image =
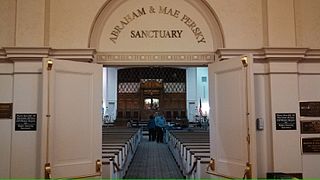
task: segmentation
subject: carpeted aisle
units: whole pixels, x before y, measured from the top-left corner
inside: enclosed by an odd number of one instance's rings
[[[126,174],[125,178],[135,179],[140,178],[169,178],[180,179],[184,178],[179,169],[168,148],[167,144],[165,144],[154,142],[150,142],[145,139],[143,139],[137,150],[136,154]]]

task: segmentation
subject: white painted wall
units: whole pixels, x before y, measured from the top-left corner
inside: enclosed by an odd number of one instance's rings
[[[0,47],[10,46],[14,46],[15,32],[15,23],[16,5],[16,1],[8,0],[1,0],[0,3],[0,30],[1,28],[0,35]]]
[[[187,97],[186,101],[187,105],[188,117],[189,121],[193,121],[195,115],[199,115],[199,111],[200,99],[201,97],[202,109],[202,113],[203,111],[204,115],[206,110],[208,115],[209,113],[209,102],[208,77],[208,68],[206,67],[189,67],[191,68],[186,68],[187,86]],[[205,77],[207,81],[206,82],[202,82],[202,77]]]
[[[39,156],[38,142],[39,123],[41,120],[41,87],[41,82],[42,62],[15,62],[14,66],[13,101],[13,113],[12,130],[11,153],[11,178],[33,178],[38,177],[39,164],[38,160]],[[37,122],[37,131],[15,131],[15,113],[34,113],[38,115]]]
[[[10,166],[11,148],[10,143],[11,145],[11,137],[12,123],[13,119],[0,119],[0,139],[1,143],[0,150],[0,178],[10,178]],[[9,63],[0,63],[0,103],[12,103],[13,101],[13,64]]]
[[[17,4],[16,23],[16,34],[15,38],[16,42],[15,46],[24,46],[29,47],[44,46],[45,28],[44,29],[45,19],[45,2],[47,1],[39,0],[32,0],[27,2],[23,0],[17,0]]]
[[[260,178],[266,178],[266,172],[273,172],[272,143],[272,139],[270,138],[272,135],[272,123],[270,109],[270,83],[269,85],[270,80],[269,76],[265,74],[255,74],[254,77],[255,99],[255,114],[256,118],[260,118],[262,120],[264,128],[263,130],[257,130],[256,134],[257,156],[257,176]]]
[[[282,1],[274,0],[243,0],[239,1],[227,0],[207,0],[208,3],[216,13],[222,28],[225,40],[226,48],[260,48],[263,46],[296,46],[303,47],[320,48],[320,24],[318,23],[320,19],[319,11],[320,3],[318,0],[286,0]],[[106,0],[56,0],[52,1],[32,0],[26,2],[23,0],[14,1],[10,0],[0,0],[0,27],[2,30],[0,33],[0,47],[17,45],[22,46],[43,46],[45,39],[49,40],[49,46],[56,48],[84,48],[88,47],[89,35],[90,29],[96,15]],[[263,44],[265,34],[268,42],[269,43]],[[263,14],[262,10],[267,10],[268,12]],[[129,49],[133,48],[130,45]]]
[[[204,116],[205,114],[209,115],[209,98],[208,77],[208,68],[206,67],[198,67],[197,70],[196,83],[197,81],[197,95],[196,93],[197,99],[197,106],[199,110],[200,103],[200,99],[201,97],[202,111]],[[206,79],[205,83],[204,81],[203,83],[202,78]]]
[[[102,115],[104,116],[106,112],[106,104],[107,98],[106,100],[107,92],[107,70],[104,66],[103,70],[102,83],[103,83],[102,86],[103,90],[102,92],[103,104],[102,106],[103,110]]]
[[[296,0],[294,1],[295,9],[295,18],[297,42],[297,46],[300,47],[320,48],[320,26],[318,22],[320,21],[320,1],[316,0]]]
[[[193,67],[189,67],[191,68],[186,68],[186,103],[187,113],[188,111],[187,117],[189,121],[193,121],[194,119],[195,114],[196,116],[197,111],[195,108],[197,105],[197,83],[196,79],[197,75],[197,68]]]
[[[98,13],[99,10],[106,1],[107,0],[80,0],[67,0],[69,1],[61,0],[50,1],[50,17],[49,21],[50,25],[49,36],[49,46],[56,48],[88,48],[89,33],[95,17]]]
[[[273,165],[274,171],[290,173],[297,173],[302,172],[302,160],[300,146],[300,127],[298,119],[296,120],[297,126],[297,130],[276,130],[275,113],[296,113],[296,117],[299,117],[299,109],[298,104],[299,98],[297,66],[297,62],[270,62],[269,66],[270,72],[271,115],[272,115],[272,131],[273,153]]]
[[[294,14],[294,0],[284,0],[280,1],[276,0],[267,0],[267,3],[266,3],[268,11],[267,15],[267,19],[268,27],[267,31],[269,35],[268,38],[268,44],[269,46],[280,47],[295,47],[296,45],[295,19]]]
[[[303,102],[304,101],[320,101],[320,68],[320,64],[316,63],[301,63],[299,66],[299,72],[301,73],[299,76],[299,100]],[[318,153],[314,154],[310,153],[303,153],[302,156],[303,168],[304,178],[319,178],[320,176],[319,168],[320,166],[320,154]],[[320,134],[301,134],[301,140],[302,142],[302,138],[315,137],[320,138]],[[319,121],[319,117],[301,117],[299,121],[314,120]]]
[[[106,89],[103,90],[106,91],[106,101],[105,99],[107,109],[106,110],[109,116],[111,116],[112,120],[114,120],[116,119],[117,101],[117,68],[109,67],[107,67],[106,70]]]
[[[243,0],[239,1],[231,0],[207,0],[207,1],[213,9],[217,15],[221,24],[225,40],[225,48],[246,48],[263,47],[263,24],[262,19],[262,0]]]

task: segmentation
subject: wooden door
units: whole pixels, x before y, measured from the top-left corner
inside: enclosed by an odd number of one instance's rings
[[[95,64],[75,62],[63,60],[43,59],[43,107],[41,130],[41,173],[40,177],[45,178],[71,178],[94,177],[101,175],[102,141],[102,121],[101,117],[102,97],[102,66]]]
[[[213,172],[217,177],[239,178],[248,177],[255,177],[256,173],[256,155],[254,106],[253,75],[252,69],[253,61],[251,56],[247,55],[248,56],[237,57],[222,61],[217,62],[210,64],[208,68],[209,74],[210,104],[210,131],[211,153],[213,159],[211,163]]]

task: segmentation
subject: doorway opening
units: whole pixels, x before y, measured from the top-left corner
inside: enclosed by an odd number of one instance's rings
[[[201,127],[208,128],[209,107],[208,88],[208,67],[185,67],[149,66],[147,67],[104,67],[103,84],[104,82],[103,97],[103,125],[110,126],[125,127],[129,120],[134,127],[146,127],[150,116],[159,111],[164,116],[169,126],[176,128]]]
[[[209,122],[208,67],[184,67],[162,66],[144,66],[142,67],[104,67],[103,72],[103,138],[103,153],[108,154],[107,149],[107,144],[120,137],[129,135],[135,137],[131,144],[133,151],[127,157],[130,161],[130,166],[118,161],[126,172],[116,173],[117,177],[134,178],[182,178],[186,176],[185,168],[181,166],[179,157],[174,155],[174,149],[170,150],[170,142],[169,137],[171,133],[200,133],[204,141],[208,141],[203,147],[209,152]],[[152,132],[149,127],[150,117],[160,114],[165,120],[165,125],[161,128],[164,134],[159,136],[164,138],[158,142],[158,131],[154,129],[156,138],[150,138]],[[162,171],[157,171],[157,166],[164,166]],[[168,173],[169,169],[174,169],[175,173]]]

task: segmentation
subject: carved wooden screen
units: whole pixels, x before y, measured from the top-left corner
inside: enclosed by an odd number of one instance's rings
[[[153,67],[147,68],[138,67],[136,68],[127,68],[118,70],[118,104],[117,111],[125,114],[116,119],[126,122],[130,119],[132,120],[147,121],[150,115],[157,111],[161,112],[169,122],[177,118],[185,118],[186,110],[186,70],[184,69],[164,67]],[[152,107],[148,104],[152,102]],[[120,123],[123,125],[126,123]]]

